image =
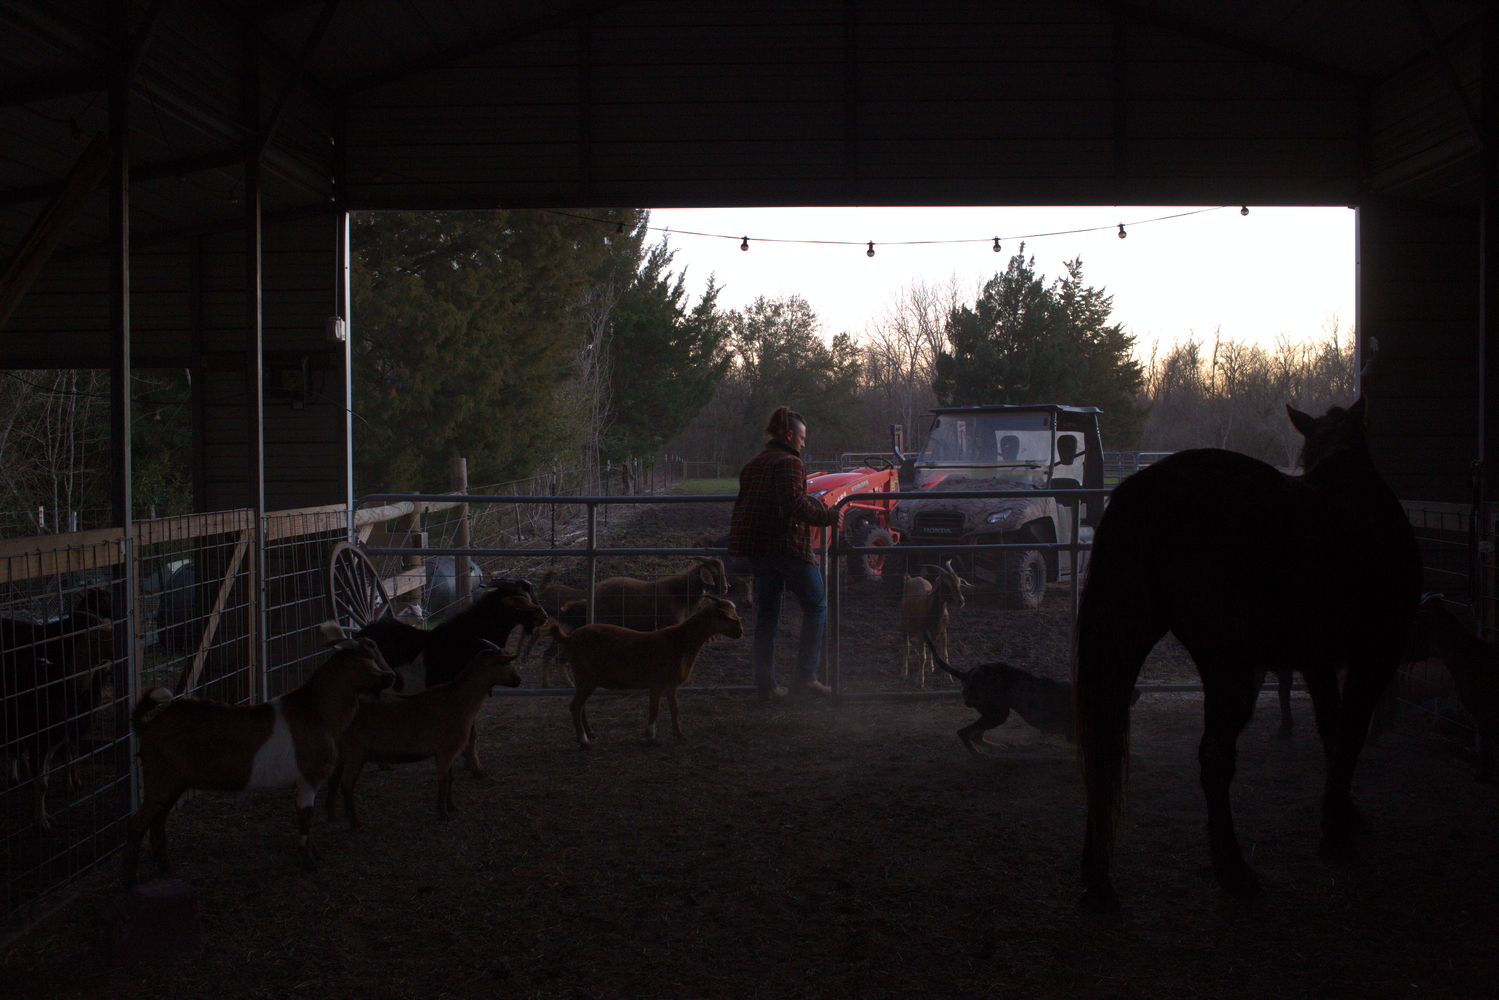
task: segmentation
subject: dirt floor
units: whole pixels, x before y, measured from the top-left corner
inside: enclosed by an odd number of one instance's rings
[[[439,822],[429,764],[366,773],[359,790],[364,829],[317,819],[323,869],[309,876],[297,868],[291,795],[201,796],[180,806],[169,825],[179,872],[201,893],[203,953],[133,970],[95,971],[87,961],[94,917],[113,896],[114,862],[74,886],[78,898],[0,957],[0,991],[26,997],[409,997],[476,996],[569,998],[806,997],[1474,998],[1499,995],[1499,798],[1437,734],[1408,720],[1367,751],[1354,789],[1369,822],[1357,863],[1329,865],[1315,855],[1322,762],[1304,695],[1295,699],[1296,733],[1278,740],[1271,695],[1243,737],[1234,800],[1241,838],[1264,883],[1259,897],[1245,901],[1220,892],[1209,866],[1195,751],[1202,707],[1197,694],[1147,694],[1135,708],[1131,795],[1116,868],[1124,912],[1104,919],[1078,910],[1082,791],[1070,745],[1013,719],[989,736],[1000,748],[971,757],[953,734],[974,716],[955,699],[758,702],[746,694],[700,690],[681,696],[686,741],[644,744],[644,696],[600,697],[589,707],[599,739],[592,751],[577,751],[564,699],[495,697],[480,718],[481,750],[496,782],[457,778],[458,816]],[[1039,612],[1007,612],[975,604],[954,619],[954,660],[999,656],[1061,676],[1066,665],[1065,591]],[[898,642],[877,630],[890,608],[875,591],[850,597],[845,669],[867,689],[900,690]],[[698,682],[748,684],[747,640],[710,646]],[[1184,680],[1192,672],[1177,650],[1162,645],[1145,679]]]

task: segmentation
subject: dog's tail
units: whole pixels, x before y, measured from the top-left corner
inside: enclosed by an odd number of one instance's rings
[[[937,650],[932,637],[929,631],[923,631],[923,637],[927,646],[931,652],[937,665],[958,679],[961,684],[966,682],[972,671],[965,671],[955,668],[946,662]]]

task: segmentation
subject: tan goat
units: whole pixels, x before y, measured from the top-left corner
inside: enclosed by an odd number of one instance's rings
[[[943,656],[947,655],[946,633],[952,609],[961,609],[965,603],[962,591],[973,586],[959,577],[949,559],[943,567],[924,565],[922,571],[934,574],[935,580],[922,576],[906,576],[901,607],[901,617],[903,641],[903,677],[909,677],[911,652],[914,643],[917,659],[916,678],[919,686],[924,688],[926,673],[932,662],[931,654],[923,642],[923,634],[930,634]]]
[[[517,656],[481,639],[489,648],[476,655],[455,679],[409,696],[389,695],[360,703],[353,720],[338,739],[338,762],[330,778],[326,805],[329,820],[335,819],[340,790],[351,829],[360,827],[354,804],[354,788],[365,763],[413,763],[432,758],[438,771],[437,813],[440,819],[455,811],[452,800],[453,764],[466,747],[477,716],[496,684],[517,688],[522,681],[512,664]]]
[[[570,706],[581,749],[587,749],[594,737],[584,705],[595,689],[648,689],[651,695],[646,734],[647,742],[655,742],[655,728],[663,692],[671,712],[673,732],[678,738],[685,738],[679,723],[676,689],[689,679],[698,653],[714,636],[743,637],[743,627],[732,602],[712,597],[683,622],[647,633],[608,624],[583,625],[568,634],[557,620],[549,621],[544,630],[560,644],[572,668],[576,690]]]
[[[129,818],[122,876],[126,887],[134,885],[141,843],[148,829],[161,871],[170,871],[165,838],[165,819],[182,794],[191,789],[234,790],[295,786],[300,838],[299,851],[305,868],[315,870],[317,857],[310,834],[315,795],[336,764],[336,740],[353,719],[359,696],[387,689],[396,679],[372,639],[347,639],[336,642],[336,650],[299,688],[269,702],[252,706],[234,706],[198,698],[173,698],[171,692],[162,686],[148,691],[133,708],[132,723],[137,734],[142,782],[142,806]]]

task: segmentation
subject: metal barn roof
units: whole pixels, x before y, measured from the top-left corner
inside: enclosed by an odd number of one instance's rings
[[[55,243],[35,279],[8,276],[0,291],[23,292],[0,346],[3,367],[118,364],[125,329],[133,363],[191,363],[256,396],[259,379],[241,375],[271,354],[320,352],[330,372],[345,366],[322,337],[328,315],[347,312],[342,274],[346,212],[373,209],[844,204],[1205,204],[1354,205],[1361,210],[1361,326],[1391,324],[1380,339],[1401,355],[1399,330],[1432,323],[1435,333],[1412,340],[1407,400],[1433,396],[1444,373],[1472,372],[1479,292],[1477,219],[1482,196],[1479,141],[1499,112],[1484,108],[1482,65],[1499,54],[1491,5],[1450,0],[1276,0],[1203,4],[1169,0],[1013,0],[906,2],[875,0],[590,0],[222,0],[211,5],[168,0],[8,0],[0,11],[0,245],[12,250],[40,229]],[[333,493],[337,478],[297,471],[308,425],[322,420],[324,456],[339,454],[348,431],[333,412],[299,416],[282,438],[267,415],[267,476],[295,499]],[[65,222],[43,222],[86,147],[113,127],[127,155]],[[225,413],[206,440],[233,453],[259,417]],[[1421,247],[1435,287],[1406,262]],[[206,476],[237,480],[226,456]],[[128,317],[110,283],[130,287]],[[1444,399],[1477,399],[1475,385]]]

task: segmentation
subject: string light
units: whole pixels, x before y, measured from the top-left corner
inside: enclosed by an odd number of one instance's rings
[[[1246,216],[1249,214],[1249,210],[1246,205],[1241,207],[1240,212],[1240,216]]]
[[[1082,228],[1012,235],[1003,237],[887,241],[887,245],[914,246],[990,243],[992,252],[1000,252],[1002,241],[1009,240],[1027,241],[1046,238],[1104,232],[1112,228],[1107,225]],[[1207,208],[1193,209],[1145,219],[1138,219],[1128,223],[1120,222],[1116,224],[1116,235],[1122,239],[1127,237],[1126,226],[1162,222],[1206,213],[1228,210],[1228,205]],[[756,242],[807,245],[842,246],[856,246],[859,241],[847,240],[782,238],[762,236]],[[549,214],[607,225],[616,225],[615,235],[624,234],[624,221],[589,216],[548,208]],[[732,240],[732,235],[645,225],[644,230],[707,238]],[[866,256],[873,257],[875,253],[874,241],[866,241]],[[748,236],[741,236],[740,250],[748,251]],[[1245,206],[1240,209],[1240,215],[1247,215],[1249,209]]]

